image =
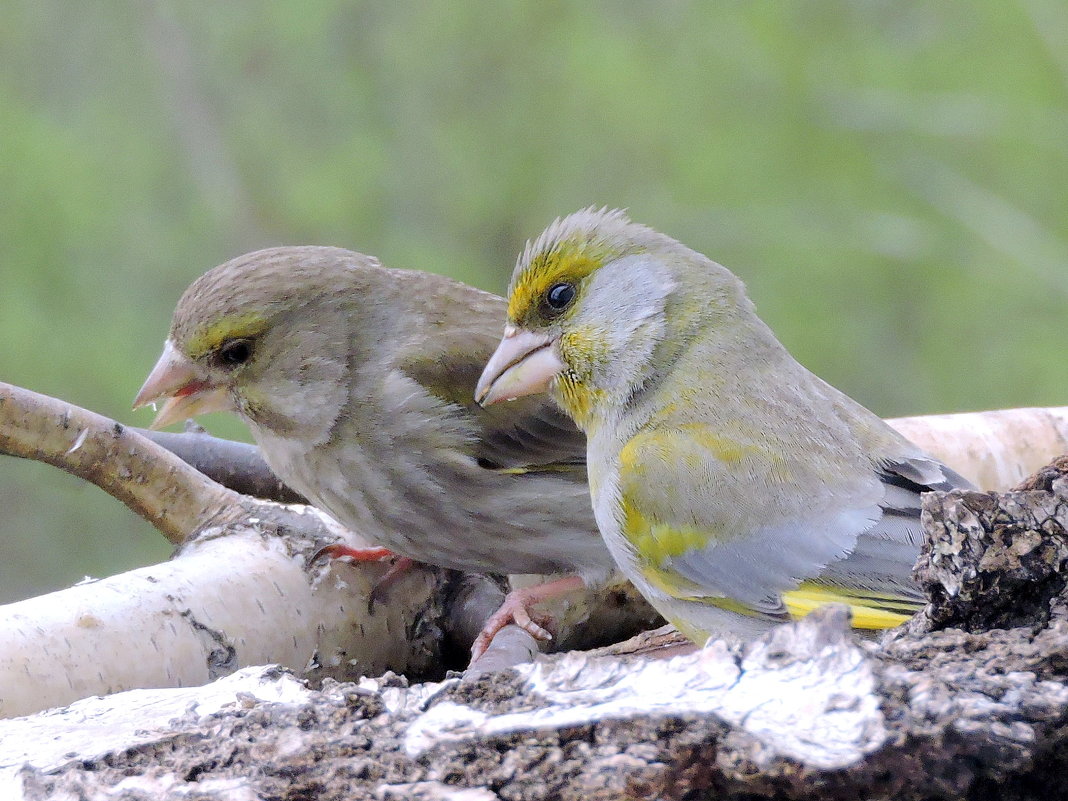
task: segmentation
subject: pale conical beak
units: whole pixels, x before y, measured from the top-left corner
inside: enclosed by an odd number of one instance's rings
[[[504,337],[489,360],[478,382],[475,393],[476,402],[485,407],[504,400],[514,400],[519,397],[543,392],[547,390],[553,378],[564,370],[565,366],[556,351],[556,341],[545,335],[517,329],[509,325],[505,330]]]
[[[226,388],[213,385],[194,363],[176,349],[169,338],[165,343],[163,352],[133,402],[133,408],[137,409],[148,404],[164,401],[150,427],[154,430],[207,412],[231,409],[232,405]]]

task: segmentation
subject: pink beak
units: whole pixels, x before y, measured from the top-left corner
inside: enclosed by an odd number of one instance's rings
[[[134,400],[133,409],[163,400],[162,406],[149,428],[156,429],[208,412],[233,408],[226,387],[213,385],[194,363],[176,349],[169,338],[165,343],[163,352]]]
[[[476,402],[485,407],[504,400],[514,400],[523,396],[545,392],[554,378],[566,368],[557,352],[556,341],[543,334],[539,334],[506,326],[502,340],[488,362],[478,382],[475,393]]]

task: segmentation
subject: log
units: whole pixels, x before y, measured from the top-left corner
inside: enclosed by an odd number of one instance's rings
[[[910,624],[874,642],[855,638],[844,607],[827,607],[743,646],[713,642],[699,652],[667,659],[565,653],[475,679],[413,685],[396,675],[306,689],[275,668],[253,670],[201,688],[126,694],[80,702],[69,709],[0,723],[0,788],[16,799],[103,797],[141,798],[494,799],[856,799],[1026,799],[1063,797],[1068,790],[1068,598],[1062,575],[1068,550],[1068,463],[1059,460],[1016,491],[932,493],[924,498],[924,523],[931,536],[918,565],[918,579],[933,592],[930,605]],[[1029,611],[1007,617],[1020,597]]]
[[[446,571],[414,569],[395,586],[395,603],[378,604],[372,614],[367,611],[369,593],[387,565],[370,565],[340,573],[324,565],[307,566],[307,558],[327,537],[316,509],[281,509],[289,524],[283,529],[265,517],[203,531],[170,561],[0,607],[0,718],[23,715],[90,696],[137,688],[198,686],[249,665],[275,663],[309,676],[351,677],[394,670],[421,676],[436,671],[444,635],[439,627]]]
[[[94,694],[199,683],[245,666],[266,662],[282,664],[317,681],[327,676],[343,680],[393,669],[415,680],[435,678],[465,664],[467,647],[501,596],[495,577],[460,577],[429,569],[391,592],[387,610],[371,610],[370,593],[384,566],[336,564],[312,568],[305,563],[307,555],[331,539],[361,544],[358,534],[345,531],[324,515],[256,500],[227,489],[125,426],[65,403],[0,384],[0,451],[42,459],[91,480],[129,503],[176,542],[187,541],[171,562],[0,608],[0,716],[25,714]],[[1068,450],[1068,408],[1015,410],[890,421],[965,474],[1002,487],[1015,480],[1026,466]],[[656,615],[628,584],[619,583],[558,601],[548,609],[556,624],[549,650],[586,649],[620,639],[657,623]],[[528,660],[542,647],[520,629],[511,626],[482,663],[470,667],[469,678]],[[202,458],[207,435],[195,432],[160,441],[225,478],[227,458]],[[244,445],[241,456],[253,465],[259,458]]]

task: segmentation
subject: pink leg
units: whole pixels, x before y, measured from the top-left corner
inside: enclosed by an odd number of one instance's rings
[[[342,544],[335,544],[323,547],[313,555],[310,565],[324,557],[334,559],[349,557],[358,563],[379,561],[390,558],[395,558],[395,562],[375,584],[368,597],[368,614],[372,613],[376,602],[384,600],[390,586],[411,569],[414,561],[407,557],[402,557],[384,547],[353,548]]]
[[[385,601],[389,588],[409,571],[415,563],[411,558],[398,556],[396,560],[387,571],[375,584],[368,598],[368,613],[372,612],[376,602]]]
[[[564,595],[581,589],[585,586],[583,580],[578,576],[568,576],[556,580],[512,591],[506,597],[499,609],[487,619],[471,650],[472,662],[482,656],[492,641],[494,636],[505,626],[513,622],[538,640],[551,640],[551,634],[533,620],[529,612],[529,607],[539,602]]]
[[[395,553],[384,547],[373,547],[355,548],[340,544],[333,544],[324,547],[317,551],[310,560],[310,565],[325,557],[333,559],[344,557],[350,557],[357,562],[372,562],[396,556]]]

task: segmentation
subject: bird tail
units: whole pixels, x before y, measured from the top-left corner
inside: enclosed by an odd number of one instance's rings
[[[903,623],[924,605],[924,600],[919,598],[869,592],[854,588],[836,587],[804,581],[797,589],[785,593],[781,596],[792,619],[803,617],[821,606],[832,603],[846,604],[851,610],[853,628],[875,630],[893,628]]]

